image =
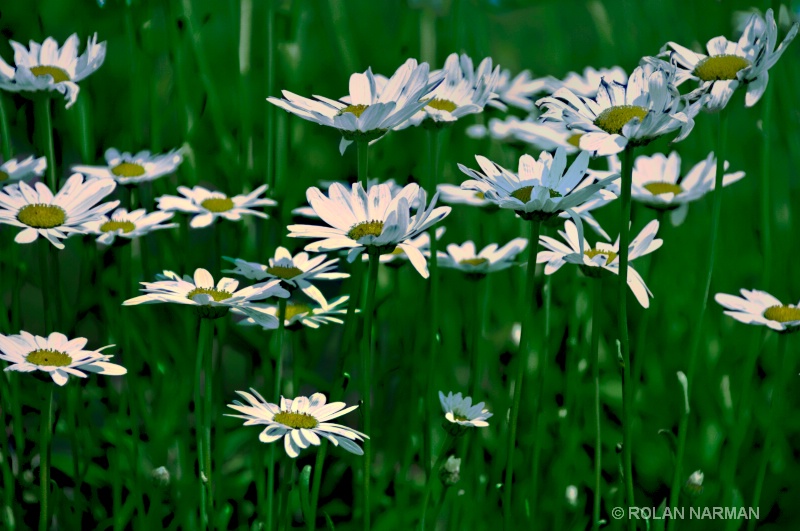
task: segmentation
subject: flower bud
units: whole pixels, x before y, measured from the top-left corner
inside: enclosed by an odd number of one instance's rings
[[[461,459],[451,455],[439,470],[439,477],[441,482],[446,486],[454,486],[460,479],[460,467]]]

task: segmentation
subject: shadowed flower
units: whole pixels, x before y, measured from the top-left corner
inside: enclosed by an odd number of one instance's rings
[[[438,263],[440,267],[459,270],[469,276],[481,278],[488,273],[507,269],[516,264],[515,259],[527,246],[528,241],[524,238],[516,238],[500,248],[496,243],[490,244],[479,252],[476,251],[475,243],[468,241],[461,245],[448,244],[446,253],[438,252]]]
[[[726,308],[725,314],[745,324],[764,325],[778,332],[794,332],[800,330],[800,305],[785,305],[769,293],[762,291],[740,289],[741,297],[720,293],[715,295],[716,302]]]
[[[99,235],[96,241],[107,246],[113,244],[117,236],[130,240],[140,237],[154,231],[178,227],[177,223],[163,223],[170,220],[174,214],[170,212],[157,211],[148,214],[145,209],[139,209],[129,213],[126,209],[120,208],[113,212],[110,217],[104,216],[100,219],[85,223],[83,226],[87,233]]]
[[[297,329],[303,326],[316,329],[325,324],[343,324],[343,320],[338,316],[345,315],[347,311],[345,305],[350,297],[346,295],[337,298],[329,302],[324,299],[316,306],[292,299],[287,302],[284,322],[286,329]],[[280,313],[278,304],[256,304],[252,307],[256,311],[265,313],[278,319]],[[248,317],[238,323],[245,326],[254,326],[258,324],[254,318]],[[241,313],[235,310],[234,313]]]
[[[45,157],[35,158],[31,156],[21,160],[17,158],[12,158],[2,163],[2,158],[0,155],[0,187],[14,184],[17,181],[26,180],[32,177],[41,177],[46,169],[47,165],[47,161]]]
[[[484,407],[486,403],[482,402],[472,405],[472,397],[462,397],[461,392],[454,394],[450,392],[446,396],[439,390],[439,398],[446,420],[445,427],[451,435],[459,435],[464,433],[466,428],[489,427],[487,420],[493,415]]]
[[[135,184],[152,181],[160,177],[174,172],[182,162],[182,155],[180,150],[172,150],[163,154],[153,155],[147,150],[133,154],[126,152],[121,153],[113,147],[105,151],[106,166],[87,166],[81,165],[73,166],[72,170],[91,177],[110,178],[121,184]]]
[[[239,221],[243,215],[251,215],[265,219],[270,216],[254,208],[277,205],[276,201],[266,198],[258,198],[268,188],[263,184],[248,194],[229,197],[223,193],[209,190],[199,186],[192,188],[182,186],[178,187],[178,191],[183,197],[165,195],[158,198],[158,209],[165,211],[177,211],[194,215],[190,222],[191,228],[202,228],[213,224],[218,217],[233,221]]]

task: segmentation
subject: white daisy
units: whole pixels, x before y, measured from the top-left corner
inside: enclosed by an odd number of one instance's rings
[[[729,310],[725,314],[745,324],[765,325],[770,328],[779,332],[793,332],[800,329],[800,305],[785,305],[769,293],[762,291],[740,289],[742,297],[720,293],[715,295],[716,302]]]
[[[482,278],[488,273],[507,269],[516,264],[515,259],[527,246],[528,241],[524,238],[516,238],[500,248],[496,242],[489,245],[477,253],[475,245],[472,241],[468,241],[461,245],[451,244],[446,247],[447,253],[438,252],[438,263],[440,267],[460,270],[469,276],[476,278]]]
[[[428,275],[427,264],[422,252],[409,241],[446,217],[451,211],[450,207],[436,207],[438,192],[433,198],[429,206],[425,210],[426,196],[425,191],[415,184],[409,184],[398,193],[393,195],[389,186],[382,184],[370,186],[366,192],[360,183],[353,184],[350,190],[335,182],[330,188],[328,197],[315,187],[308,188],[306,196],[310,205],[328,226],[289,225],[289,237],[308,238],[317,238],[322,240],[306,245],[305,250],[313,252],[327,252],[342,249],[349,249],[347,261],[352,262],[364,251],[376,254],[389,254],[399,247],[405,252],[414,267],[425,279]],[[411,204],[416,198],[420,203],[415,215],[411,214]]]
[[[776,49],[778,41],[777,27],[772,9],[766,11],[766,20],[758,14],[753,14],[746,25],[738,42],[729,41],[722,35],[708,41],[707,46],[708,55],[694,52],[674,42],[667,43],[662,52],[669,55],[670,60],[677,68],[676,85],[690,79],[699,82],[700,86],[689,95],[693,98],[704,96],[705,107],[713,111],[717,111],[725,107],[733,93],[740,84],[746,85],[745,103],[747,107],[753,106],[763,95],[769,79],[769,70],[778,60],[798,32],[798,23],[793,24],[784,39]]]
[[[298,329],[304,326],[315,329],[325,324],[343,324],[343,320],[339,316],[347,314],[345,305],[349,299],[349,296],[341,296],[329,302],[324,299],[315,306],[296,300],[287,301],[284,324],[287,329]],[[258,304],[253,307],[257,311],[266,313],[278,320],[280,313],[278,304]],[[259,325],[254,318],[248,317],[238,323],[247,326]],[[233,313],[240,313],[236,309]],[[356,308],[356,313],[360,312]]]
[[[438,184],[437,188],[441,201],[450,204],[464,204],[472,206],[485,207],[489,207],[494,206],[494,202],[487,200],[482,192],[476,192],[472,190],[463,190],[459,185],[445,184]]]
[[[489,427],[487,420],[493,415],[484,407],[486,403],[482,402],[473,405],[471,397],[462,397],[461,392],[454,394],[450,392],[446,396],[439,390],[439,399],[449,425],[446,422],[445,426],[451,434],[455,435],[462,434],[465,429],[473,427]]]
[[[561,146],[568,154],[572,154],[580,150],[579,143],[581,134],[568,130],[562,122],[553,122],[543,123],[531,116],[523,120],[510,114],[505,119],[491,118],[488,123],[488,127],[480,124],[476,124],[467,128],[467,135],[473,138],[482,138],[489,135],[494,139],[510,143],[528,144],[545,151],[554,151]]]
[[[57,91],[65,96],[67,108],[71,107],[77,99],[79,88],[77,83],[97,70],[104,62],[106,51],[106,42],[97,43],[97,33],[88,40],[86,50],[79,57],[77,52],[80,42],[77,34],[73,34],[65,42],[63,47],[59,48],[58,43],[49,36],[41,45],[31,40],[28,49],[18,42],[10,41],[10,45],[14,48],[14,67],[10,66],[0,56],[0,88],[14,92]]]
[[[674,141],[680,141],[690,133],[694,125],[694,118],[700,109],[700,102],[687,106],[672,83],[675,68],[665,64],[666,70],[648,64],[635,68],[626,84],[602,79],[595,99],[577,95],[567,88],[561,88],[551,96],[538,100],[537,105],[546,109],[541,118],[545,121],[564,122],[567,128],[582,135],[579,141],[580,148],[602,156],[622,152],[629,143],[635,146],[642,146],[663,135],[680,131]]]
[[[218,217],[233,221],[241,220],[242,215],[253,215],[267,220],[268,215],[263,212],[253,209],[266,206],[273,206],[277,204],[274,200],[266,198],[259,198],[267,189],[267,185],[262,185],[248,194],[229,197],[223,193],[209,190],[200,186],[191,188],[179,186],[178,191],[183,197],[165,195],[158,198],[158,209],[166,211],[177,211],[195,215],[189,224],[193,228],[202,228],[213,224]]]
[[[120,201],[114,201],[97,205],[98,201],[109,195],[116,188],[116,183],[109,179],[101,179],[85,182],[80,174],[73,174],[54,197],[47,186],[41,182],[32,187],[21,181],[18,186],[9,186],[0,191],[0,222],[22,228],[15,238],[16,242],[21,244],[34,242],[40,236],[44,237],[58,249],[63,249],[64,245],[59,241],[72,235],[85,233],[84,224],[99,219],[118,205]]]
[[[391,192],[393,196],[402,191],[403,187],[397,183],[394,179],[389,179],[382,181],[376,178],[367,179],[367,186],[368,188],[374,185],[381,184],[387,185],[391,188]],[[319,217],[311,206],[304,206],[292,209],[292,214],[312,219],[319,219]],[[329,189],[333,183],[337,183],[346,187],[350,187],[352,183],[345,181],[320,181],[321,188]],[[416,196],[411,204],[411,208],[417,208],[419,205],[419,201]]]
[[[565,224],[565,231],[558,231],[565,244],[554,238],[541,235],[539,243],[548,250],[537,253],[537,263],[546,263],[545,274],[549,275],[554,273],[565,263],[577,264],[587,276],[596,277],[604,270],[615,275],[619,275],[619,237],[614,244],[599,241],[593,248],[586,240],[582,241],[574,224],[568,220]],[[641,277],[629,263],[660,248],[664,241],[655,238],[659,225],[658,220],[653,220],[631,241],[628,247],[629,254],[628,277],[627,282],[638,301],[645,308],[649,308],[649,299],[652,295]]]
[[[261,301],[270,297],[288,298],[290,293],[280,286],[280,281],[276,280],[247,287],[237,291],[239,281],[224,277],[215,285],[213,277],[206,269],[197,268],[193,277],[186,275],[182,278],[171,270],[157,276],[157,281],[152,283],[142,282],[145,294],[125,301],[122,305],[127,306],[142,304],[171,303],[194,306],[201,317],[214,319],[224,316],[231,309],[236,309],[246,315],[255,319],[256,323],[265,328],[277,328],[278,320],[274,317],[254,309],[253,305],[255,301]]]
[[[87,338],[76,338],[69,341],[64,334],[53,332],[48,337],[36,336],[22,330],[19,335],[0,335],[0,359],[11,363],[4,371],[32,372],[38,370],[46,372],[58,386],[66,385],[69,375],[83,378],[87,377],[86,371],[112,376],[119,376],[127,373],[126,368],[108,361],[114,356],[99,353],[103,350],[115,346],[111,345],[95,350],[83,350],[87,343]]]
[[[561,80],[551,76],[547,78],[543,79],[547,89],[552,93],[562,88],[567,88],[575,94],[589,98],[594,98],[597,94],[598,87],[603,79],[609,82],[616,82],[622,84],[626,83],[628,79],[625,70],[618,66],[596,69],[590,66],[584,69],[582,74],[575,72],[570,72]]]
[[[109,148],[105,153],[106,166],[87,166],[81,165],[73,166],[72,170],[92,177],[107,178],[115,179],[119,184],[135,184],[151,181],[174,172],[183,160],[181,150],[172,150],[164,154],[154,155],[146,150],[133,154],[126,152],[120,153],[116,148]]]
[[[543,79],[532,79],[530,71],[524,70],[512,79],[510,70],[504,68],[499,74],[497,81],[493,90],[497,97],[489,100],[487,105],[506,111],[507,105],[518,108],[523,110],[530,111],[534,109],[534,104],[531,98],[534,94],[547,90],[547,82]],[[488,57],[483,61],[491,61]]]
[[[88,233],[99,235],[97,242],[106,245],[112,245],[117,236],[130,240],[140,237],[154,231],[178,227],[178,223],[164,223],[173,217],[173,212],[156,211],[148,214],[145,209],[139,209],[129,213],[127,209],[121,208],[113,212],[110,217],[106,216],[84,224],[84,228]]]
[[[283,90],[283,99],[271,97],[267,100],[291,113],[313,122],[338,129],[342,136],[339,151],[343,154],[348,145],[355,141],[374,141],[405,121],[425,105],[422,99],[440,80],[429,78],[429,67],[427,63],[418,64],[415,59],[408,59],[385,84],[379,92],[375,77],[370,68],[366,72],[350,75],[350,93],[347,101],[339,101],[317,96],[311,100]]]
[[[595,232],[606,240],[610,240],[610,237],[593,216],[591,212],[617,199],[617,194],[613,191],[618,187],[615,181],[612,181],[608,188],[602,188],[586,202],[580,204],[571,210],[579,216],[582,222],[592,228]],[[586,186],[609,177],[618,175],[620,170],[608,171],[601,171],[588,169],[586,178],[576,187],[575,191],[579,191]],[[558,223],[558,225],[566,219],[570,219],[571,215],[567,212],[561,212],[558,217],[549,219],[545,223],[549,225]]]
[[[277,247],[274,258],[271,257],[266,265],[239,259],[224,258],[235,264],[236,268],[232,270],[223,270],[223,273],[230,273],[240,275],[252,280],[261,281],[268,279],[277,279],[283,282],[283,286],[290,291],[298,287],[309,297],[320,304],[325,306],[325,299],[320,290],[311,283],[318,280],[334,280],[348,278],[349,274],[335,271],[338,262],[338,258],[326,261],[327,256],[323,254],[310,259],[308,253],[302,252],[294,256],[284,247]]]
[[[0,186],[10,185],[16,181],[26,180],[33,177],[41,177],[46,169],[47,165],[46,157],[35,158],[31,156],[21,160],[14,158],[9,159],[8,161],[2,162],[2,158],[0,155]]]
[[[244,426],[261,425],[267,426],[258,437],[262,443],[271,443],[283,438],[285,450],[289,457],[294,458],[298,457],[301,450],[321,444],[320,436],[327,439],[335,446],[340,446],[347,451],[357,455],[363,455],[363,449],[355,442],[370,438],[364,434],[345,426],[329,422],[354,410],[359,406],[346,407],[344,402],[326,403],[326,397],[320,393],[315,393],[309,397],[301,396],[292,400],[281,397],[281,405],[269,403],[256,391],[251,388],[251,393],[236,391],[240,396],[246,400],[247,404],[237,401],[227,406],[243,414],[228,416],[245,419]]]

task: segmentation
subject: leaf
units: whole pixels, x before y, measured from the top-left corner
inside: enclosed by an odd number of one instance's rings
[[[312,465],[306,465],[302,470],[299,477],[300,487],[300,498],[302,511],[304,518],[304,522],[314,524],[310,521],[311,517],[311,511],[309,489]]]

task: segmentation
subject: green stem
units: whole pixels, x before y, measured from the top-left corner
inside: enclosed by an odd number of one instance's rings
[[[322,472],[327,451],[328,440],[323,439],[315,459],[314,472],[312,483],[310,510],[308,521],[306,523],[309,531],[314,531],[316,528],[316,518]]]
[[[770,173],[771,153],[771,144],[770,132],[774,90],[771,82],[766,88],[763,98],[762,137],[760,180],[760,205],[761,241],[763,257],[763,263],[762,267],[763,277],[762,284],[765,290],[770,288],[772,257],[771,218],[772,210],[770,189],[771,183]],[[721,153],[717,153],[717,160],[724,164],[724,159]],[[777,10],[774,16],[778,16]],[[721,113],[726,112],[724,109]]]
[[[420,527],[420,531],[425,531],[426,527],[426,518],[427,510],[434,483],[433,474],[430,474],[426,479],[426,486],[422,506],[422,511]],[[450,434],[447,434],[441,445],[436,461],[433,466],[433,471],[438,471],[442,465],[453,438]]]
[[[50,472],[50,452],[52,429],[53,392],[54,384],[47,382],[47,397],[41,410],[40,441],[39,451],[40,455],[40,508],[39,531],[46,531],[49,527],[48,498],[49,496]]]
[[[364,421],[364,431],[369,435],[371,431],[371,406],[373,361],[375,348],[373,334],[373,314],[375,310],[375,296],[377,284],[380,254],[373,247],[369,247],[369,269],[366,300],[364,312],[365,325],[364,326],[366,345],[362,352],[361,368],[362,376],[362,404],[361,408]],[[371,442],[369,438],[364,441],[363,474],[364,490],[363,494],[364,512],[364,530],[369,531],[370,527],[371,505],[370,495],[371,491]]]
[[[3,458],[0,462],[2,467],[3,488],[5,509],[2,520],[8,529],[14,529],[15,525],[16,513],[14,499],[15,501],[16,482],[11,469],[11,464],[8,456],[7,449],[10,448],[9,443],[6,420],[7,413],[10,411],[8,404],[13,398],[10,394],[6,372],[0,373],[0,446],[3,450]]]
[[[196,432],[198,448],[198,459],[200,468],[201,508],[201,525],[203,529],[213,526],[213,504],[211,478],[210,436],[207,436],[207,430],[211,431],[209,427],[204,425],[210,421],[210,408],[211,404],[210,389],[211,372],[209,369],[212,350],[213,332],[214,324],[212,319],[200,318],[197,347],[195,379],[195,389],[194,398],[195,406]],[[201,377],[204,361],[206,366],[205,383],[205,401],[201,406],[200,395]]]
[[[44,317],[46,334],[53,333],[53,313],[54,305],[51,300],[53,293],[53,279],[51,275],[52,270],[50,264],[51,259],[49,246],[51,246],[50,242],[43,238],[40,238],[39,247],[39,266],[41,278],[42,308]]]
[[[631,387],[630,349],[628,334],[627,311],[627,303],[628,287],[627,282],[628,272],[630,229],[632,172],[634,159],[634,147],[629,142],[624,152],[622,164],[620,206],[621,204],[619,252],[618,317],[620,343],[622,355],[623,371],[622,383],[623,391],[623,469],[626,497],[628,507],[635,507],[632,462],[632,441],[631,430],[633,419],[633,409]],[[629,519],[629,529],[635,530],[636,524],[635,519]]]
[[[35,123],[39,138],[39,147],[45,155],[47,160],[47,183],[54,195],[58,190],[58,184],[56,174],[56,169],[55,152],[52,129],[51,101],[49,97],[41,97],[36,99],[34,106],[35,114]]]
[[[267,63],[266,82],[266,90],[268,96],[274,96],[274,34],[275,2],[268,0],[267,5],[266,38],[266,59]],[[274,194],[277,186],[276,175],[274,169],[274,120],[275,112],[274,105],[268,104],[266,107],[266,130],[265,134],[266,140],[266,181],[269,186],[269,190]]]
[[[528,257],[525,288],[523,294],[523,318],[521,324],[521,332],[517,360],[517,373],[514,382],[514,391],[510,419],[510,425],[507,446],[507,461],[503,491],[503,508],[505,525],[507,529],[513,529],[511,506],[514,458],[518,419],[525,373],[529,362],[530,351],[528,347],[528,340],[533,322],[534,309],[536,304],[535,285],[536,260],[541,224],[539,220],[529,220],[530,230],[528,249]]]
[[[595,476],[592,529],[597,530],[600,525],[601,503],[602,455],[600,384],[600,359],[599,354],[600,322],[602,311],[602,278],[593,279],[593,296],[592,300],[593,310],[592,318],[591,353],[593,360],[595,431],[595,447],[594,456]]]
[[[12,155],[9,121],[5,108],[5,96],[0,93],[0,137],[2,137],[2,150],[3,160],[6,161],[10,159]]]
[[[208,323],[207,337],[206,339],[207,345],[204,358],[204,383],[205,387],[204,394],[204,458],[204,472],[206,480],[207,493],[208,517],[209,529],[215,529],[213,474],[211,446],[211,435],[213,419],[213,383],[214,379],[213,360],[213,342],[214,324],[212,320],[205,319]]]
[[[253,117],[250,104],[251,100],[250,64],[252,32],[252,22],[253,0],[240,0],[239,45],[239,64],[240,116],[241,124],[240,155],[244,160],[244,167],[249,179],[253,168]],[[266,53],[272,57],[272,43],[268,41]],[[272,11],[272,2],[268,2],[268,10]],[[268,62],[268,68],[272,67],[269,57]],[[267,105],[267,109],[275,106]]]
[[[277,336],[276,359],[274,372],[273,395],[276,404],[280,407],[281,399],[282,370],[284,361],[283,357],[283,346],[285,331],[285,321],[284,316],[286,311],[287,299],[281,298],[278,303],[278,313],[279,323],[277,331]],[[268,529],[272,529],[275,514],[274,507],[275,469],[277,465],[275,444],[271,444],[270,449],[269,470],[267,492],[267,516],[266,520]]]
[[[357,141],[357,149],[358,171],[358,179],[364,189],[367,190],[368,184],[369,143],[365,141]]]

